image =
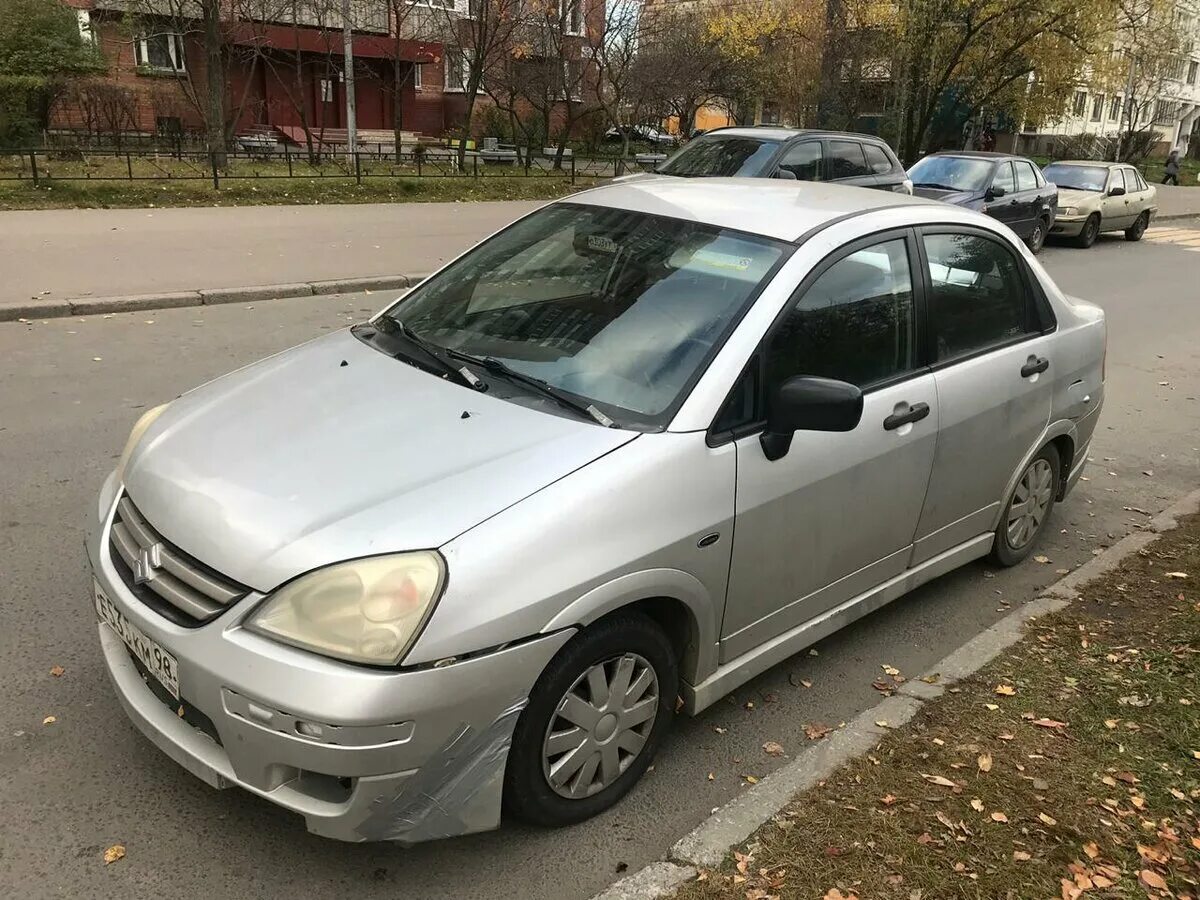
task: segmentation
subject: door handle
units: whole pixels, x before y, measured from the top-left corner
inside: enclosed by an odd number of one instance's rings
[[[1021,378],[1027,378],[1042,373],[1048,370],[1050,363],[1049,359],[1044,357],[1038,357],[1031,355],[1021,369]]]
[[[909,406],[906,412],[894,412],[885,419],[883,424],[884,430],[894,430],[904,425],[920,421],[929,415],[930,409],[927,403],[921,402]]]

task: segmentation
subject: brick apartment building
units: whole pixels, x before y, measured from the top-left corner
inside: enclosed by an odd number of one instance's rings
[[[267,129],[286,139],[302,142],[304,126],[316,133],[345,129],[345,90],[342,22],[338,0],[221,0],[229,5],[221,23],[227,86],[225,107],[233,135]],[[353,44],[357,127],[362,131],[403,130],[434,137],[460,126],[465,108],[464,90],[466,67],[462,40],[446,42],[446,29],[458,27],[480,0],[399,0],[394,4],[403,11],[399,21],[390,0],[352,0]],[[187,10],[189,0],[101,0],[63,0],[76,11],[82,35],[98,44],[108,69],[102,81],[126,87],[123,130],[147,134],[175,134],[201,131],[204,120],[201,110],[206,94],[206,55],[201,23],[169,10]],[[85,130],[96,114],[86,101],[69,96],[54,110],[52,129]],[[603,15],[603,0],[559,0],[568,31],[581,43],[593,6]],[[487,97],[479,96],[474,119],[476,133]],[[161,16],[146,14],[148,9],[167,11]]]

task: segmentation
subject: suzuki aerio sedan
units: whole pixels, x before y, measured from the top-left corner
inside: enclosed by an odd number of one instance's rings
[[[660,178],[598,188],[539,209],[476,246],[368,322],[317,339],[222,377],[144,415],[101,493],[89,551],[100,642],[120,702],[142,732],[181,765],[216,788],[235,784],[303,816],[310,831],[339,839],[414,842],[496,827],[503,811],[528,822],[563,826],[610,807],[641,778],[677,713],[695,714],[767,668],[921,584],[981,556],[1009,566],[1027,557],[1083,468],[1104,395],[1105,323],[1099,307],[1064,296],[1010,229],[971,211],[863,189],[769,180]]]

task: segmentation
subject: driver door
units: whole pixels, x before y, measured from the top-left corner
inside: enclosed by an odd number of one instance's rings
[[[920,270],[913,236],[905,230],[870,237],[840,250],[806,279],[767,338],[730,401],[744,402],[747,392],[757,397],[741,423],[723,413],[717,423],[736,444],[737,478],[735,536],[719,658],[725,662],[906,570],[933,463],[939,406],[932,376],[921,367],[917,341],[916,286]],[[765,454],[760,439],[766,404],[783,381],[795,375],[814,375],[851,382],[864,392],[864,412],[856,429],[842,433],[796,431],[787,454],[772,461]]]
[[[1020,236],[1024,237],[1023,207],[1018,196],[1016,179],[1011,161],[1003,161],[997,165],[991,186],[993,190],[1001,189],[1004,194],[986,202],[986,211],[988,215],[1004,223]]]

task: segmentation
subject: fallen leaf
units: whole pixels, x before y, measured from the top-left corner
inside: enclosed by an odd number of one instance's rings
[[[1178,580],[1186,579],[1189,577],[1188,573],[1178,571],[1174,572],[1169,572],[1165,573],[1165,577],[1173,579],[1180,579]]]
[[[747,775],[742,776],[746,782],[752,785],[756,784],[760,781],[758,778],[752,775]]]
[[[1149,862],[1164,864],[1168,862],[1170,858],[1169,852],[1164,848],[1154,848],[1143,845],[1139,843],[1136,847],[1139,856]]]
[[[1005,732],[997,735],[997,738],[1003,741],[1011,741],[1015,739],[1015,735],[1011,733]]]
[[[824,896],[821,900],[858,900],[858,896],[854,893],[844,894],[837,888],[831,888]]]
[[[1185,801],[1188,799],[1186,794],[1182,791],[1173,787],[1168,789],[1170,794],[1178,800]]]
[[[1131,785],[1135,785],[1141,782],[1136,774],[1128,771],[1122,771],[1114,773],[1114,777],[1118,780]]]
[[[886,806],[890,806],[897,802],[898,798],[893,795],[889,793],[880,799],[879,801],[882,805]]]
[[[1068,723],[1046,718],[1032,720],[1031,724],[1040,727],[1053,729],[1066,727]]]
[[[953,833],[957,828],[957,824],[944,813],[941,811],[936,812],[936,818],[946,827]]]
[[[957,786],[956,783],[942,776],[919,773],[922,778],[929,782],[940,786],[953,788]]]
[[[1038,814],[1038,819],[1048,826],[1053,826],[1057,825],[1057,820],[1043,812]]]
[[[996,822],[1001,823],[1008,823],[1008,818],[1003,812],[997,811],[991,814],[991,819]]]
[[[881,680],[875,680],[872,684],[873,688],[882,693],[890,696],[894,691],[894,685]]]
[[[817,740],[822,738],[831,731],[830,727],[822,723],[809,723],[804,729],[806,736],[809,740]]]
[[[901,674],[899,670],[889,664],[884,664],[880,666],[888,676],[895,676]]]
[[[1019,850],[1014,850],[1012,856],[1013,860],[1018,861],[1027,861],[1031,859],[1031,856],[1028,852]]]
[[[891,727],[886,720],[876,720],[875,725],[879,727],[887,729]]]
[[[925,683],[930,684],[936,684],[940,679],[940,673],[933,673],[921,677],[920,680]]]
[[[784,749],[782,745],[774,741],[767,741],[761,746],[765,753],[772,756],[779,756],[784,753]]]
[[[102,358],[100,357],[93,357],[92,360],[96,362],[102,361]]]
[[[42,724],[47,725],[53,724],[57,721],[55,716],[49,715],[44,718]]]
[[[1118,724],[1119,720],[1113,719],[1106,719],[1104,722],[1105,727],[1110,730],[1112,730],[1116,728]]]
[[[114,844],[103,851],[103,858],[105,865],[111,864],[123,858],[126,854],[126,849],[124,845],[120,844]]]
[[[1100,888],[1107,888],[1112,886],[1115,882],[1103,875],[1098,874],[1094,874],[1091,879],[1094,886]]]
[[[802,679],[799,683],[805,688],[811,688],[813,684],[812,680]]]
[[[991,703],[986,703],[985,706],[989,711],[995,711],[999,709],[999,705]]]
[[[49,671],[52,676],[57,677],[61,677],[65,673],[65,669],[59,665],[54,665]]]
[[[993,763],[992,756],[988,753],[982,753],[977,759],[977,763],[979,771],[986,773],[991,771]]]
[[[715,779],[715,773],[711,772],[709,772],[707,776],[707,780],[710,781],[714,781]]]
[[[714,726],[714,732],[720,735],[726,734],[728,729],[718,726]]]
[[[994,690],[995,694],[1003,696],[1012,696],[1016,694],[1016,690],[1013,686],[1005,684],[999,684]]]
[[[929,832],[923,832],[916,840],[917,844],[926,845],[935,842]]]
[[[1033,788],[1038,791],[1044,791],[1049,790],[1050,785],[1045,779],[1033,778],[1032,783]]]
[[[985,808],[984,802],[977,798],[972,800],[970,804],[972,808],[978,812],[982,812]]]
[[[1167,890],[1167,885],[1162,876],[1150,869],[1144,869],[1139,872],[1139,880],[1146,886],[1160,890]]]
[[[1041,564],[1048,564],[1052,561],[1047,557],[1041,554],[1034,556],[1034,561],[1035,561]]]

